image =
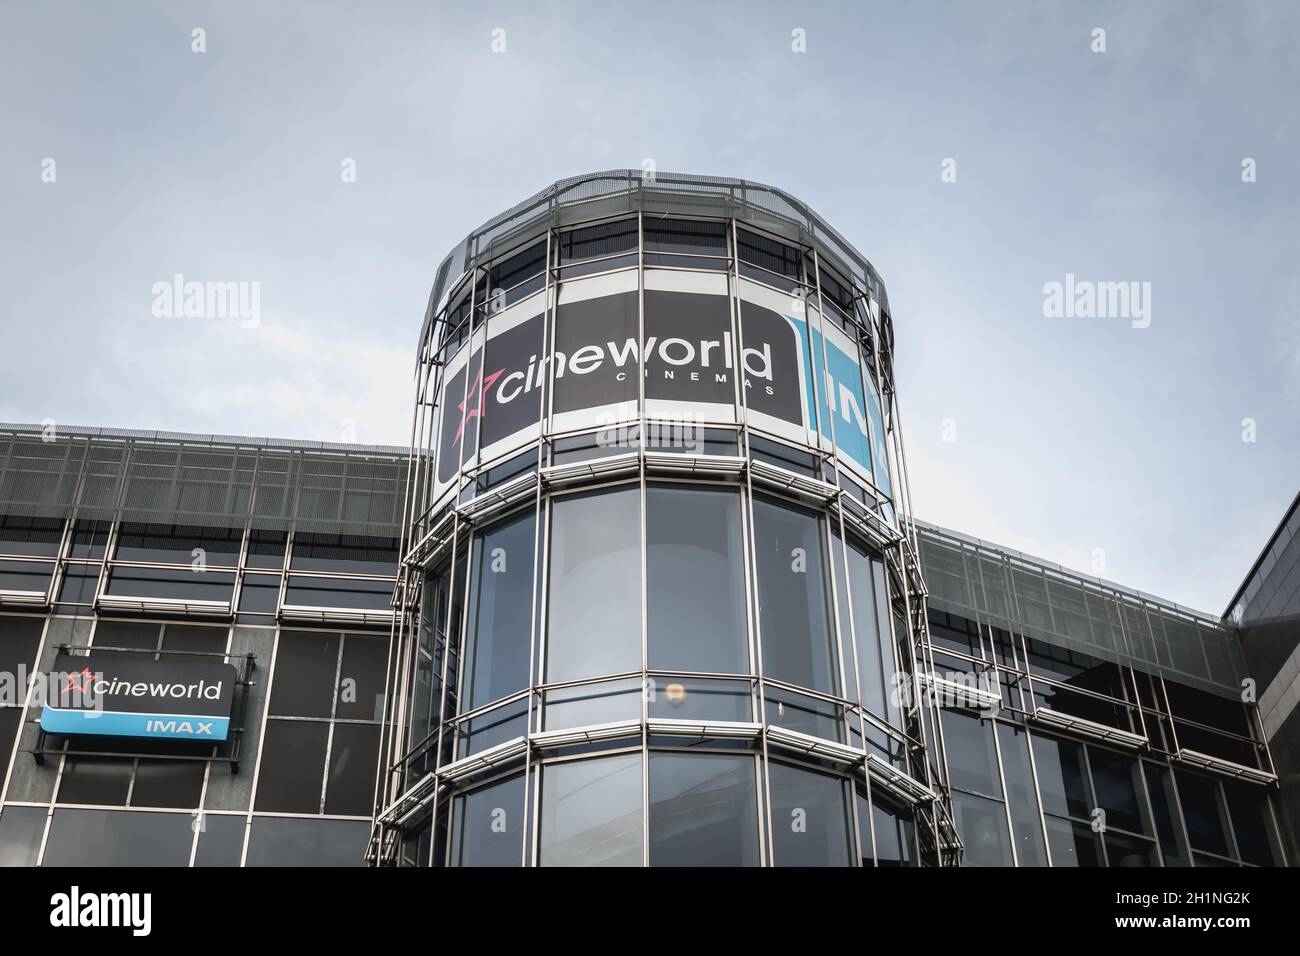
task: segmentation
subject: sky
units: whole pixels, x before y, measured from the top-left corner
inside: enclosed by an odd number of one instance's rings
[[[624,167],[740,177],[774,185],[804,200],[873,262],[887,286],[896,334],[895,367],[913,501],[918,517],[1216,614],[1223,611],[1300,484],[1300,6],[1283,2],[686,3],[84,2],[4,0],[0,27],[0,420],[408,445],[416,342],[437,264],[469,230],[559,178]],[[1074,282],[1136,282],[1145,313],[1052,315],[1045,289]],[[187,318],[168,314],[173,277],[257,291],[256,310]]]

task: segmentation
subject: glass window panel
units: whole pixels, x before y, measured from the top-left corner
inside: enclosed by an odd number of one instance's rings
[[[370,536],[299,532],[295,534],[290,566],[294,570],[324,572],[338,574],[362,574],[388,576],[396,576],[398,556],[398,543],[395,539]]]
[[[39,593],[47,592],[55,570],[55,562],[0,561],[0,591],[17,591]]]
[[[839,691],[828,609],[828,596],[821,523],[813,514],[757,498],[754,502],[755,543],[760,632],[762,637],[764,675],[831,694]]]
[[[651,753],[649,768],[650,857],[651,866],[756,866],[759,862],[758,821],[754,756]]]
[[[652,669],[724,673],[749,672],[745,617],[740,501],[738,493],[683,487],[650,487],[647,491],[647,573],[649,596],[649,662]]]
[[[843,707],[819,699],[774,687],[766,687],[764,695],[765,717],[767,724],[842,743],[844,736]]]
[[[662,718],[748,722],[753,721],[752,695],[750,682],[691,678],[676,678],[658,675],[651,678],[647,700],[649,716]]]
[[[0,815],[0,867],[28,867],[36,865],[39,850],[44,831],[47,812],[45,807],[11,806],[4,807]]]
[[[58,594],[58,601],[62,603],[89,604],[94,600],[96,592],[100,570],[97,566],[91,567],[76,565],[67,565]]]
[[[1209,777],[1180,770],[1176,771],[1177,787],[1188,835],[1193,850],[1201,850],[1221,855],[1228,855],[1230,845],[1217,781]]]
[[[638,220],[631,218],[564,231],[560,234],[558,243],[561,263],[566,263],[612,255],[636,248],[638,243]]]
[[[1005,808],[1001,802],[961,792],[953,792],[953,803],[957,829],[964,845],[962,866],[999,867],[1012,865],[1011,845],[1008,835]]]
[[[0,554],[32,556],[53,556],[57,554],[63,528],[62,519],[18,516],[0,516]]]
[[[0,706],[0,780],[3,780],[7,771],[14,741],[24,712],[22,707]]]
[[[378,721],[382,719],[384,702],[387,659],[387,638],[354,634],[345,634],[336,717],[346,719]]]
[[[626,679],[556,689],[545,692],[544,729],[550,730],[637,719],[641,716],[642,685],[640,679]]]
[[[892,652],[888,645],[888,637],[882,642],[874,592],[872,561],[866,554],[851,546],[847,550],[847,562],[851,592],[852,618],[857,659],[859,700],[863,707],[877,716],[888,719],[886,695],[891,688],[886,687],[882,661],[888,657],[892,674]]]
[[[907,840],[900,823],[900,815],[894,810],[877,800],[873,805],[873,821],[876,844],[876,865],[880,867],[898,867],[910,865]]]
[[[329,770],[326,790],[325,813],[333,815],[348,815],[367,816],[372,813],[379,748],[379,726],[363,724],[335,723],[329,747]]]
[[[260,811],[290,813],[320,813],[329,723],[323,722],[268,720],[262,750],[257,788],[256,809]]]
[[[104,555],[111,523],[107,521],[98,521],[78,520],[75,525],[72,537],[70,557],[99,559]]]
[[[1263,866],[1278,865],[1278,860],[1274,850],[1273,827],[1266,790],[1249,784],[1232,781],[1224,781],[1224,790],[1240,857],[1246,862]]]
[[[546,866],[640,866],[642,862],[642,765],[640,753],[546,765],[542,773],[539,865]]]
[[[1052,866],[1064,868],[1079,867],[1101,867],[1101,855],[1098,837],[1088,824],[1078,823],[1049,815],[1045,819]]]
[[[60,810],[54,812],[42,864],[48,866],[188,866],[193,841],[191,814],[95,810]]]
[[[1093,791],[1099,808],[1105,811],[1105,823],[1108,828],[1115,827],[1137,833],[1150,833],[1142,805],[1141,792],[1141,783],[1137,776],[1139,769],[1137,761],[1105,749],[1089,746],[1088,754],[1092,772]]]
[[[63,804],[89,804],[125,806],[130,788],[133,761],[127,758],[79,756],[66,758],[60,779],[57,802]]]
[[[1092,803],[1088,794],[1082,746],[1074,742],[1035,734],[1031,739],[1043,808],[1046,812],[1090,818]]]
[[[781,763],[771,762],[768,768],[771,799],[772,836],[774,860],[776,866],[852,866],[853,858],[850,795],[847,782],[842,779]]]
[[[35,661],[45,620],[38,617],[0,616],[0,671],[16,674],[20,666],[30,670]]]
[[[456,797],[453,808],[450,847],[450,865],[457,867],[517,867],[522,864],[524,848],[525,796],[525,775],[519,774],[504,780]]]
[[[1028,736],[1016,726],[997,722],[996,727],[1001,755],[1006,791],[1011,817],[1018,866],[1046,866],[1048,862],[1041,825],[1032,769],[1029,761]]]
[[[470,587],[471,592],[465,661],[465,682],[464,711],[473,710],[524,689],[529,685],[529,676],[535,541],[535,517],[530,509],[525,515],[475,538]]]
[[[135,782],[131,792],[131,805],[135,807],[180,808],[196,808],[200,805],[206,766],[206,762],[157,759],[158,760],[141,759],[136,770]]]
[[[640,514],[638,489],[631,489],[556,499],[552,504],[547,643],[547,680],[553,682],[640,669],[641,657],[641,605]]]
[[[168,624],[164,628],[162,647],[164,652],[159,655],[159,660],[197,660],[192,654],[223,654],[226,648],[228,628],[222,626],[214,627]],[[167,651],[176,652],[169,655]]]
[[[279,577],[246,575],[241,589],[238,609],[241,614],[275,614],[278,608],[279,594]]]
[[[250,831],[247,859],[248,866],[316,866],[325,867],[364,866],[370,831],[369,821],[255,817]]]
[[[197,846],[194,861],[195,867],[238,867],[241,862],[246,824],[244,816],[204,813],[200,819]]]
[[[282,631],[277,652],[268,713],[281,716],[318,717],[331,717],[339,663],[339,634],[298,631]]]
[[[1000,798],[1002,794],[991,722],[959,711],[944,709],[940,711],[944,740],[944,753],[946,757],[952,786],[959,788]]]
[[[463,757],[525,735],[527,731],[528,700],[526,698],[493,708],[476,716],[461,721],[458,730],[458,756]]]
[[[283,569],[287,538],[287,534],[281,531],[259,530],[249,531],[249,538],[245,562],[245,567],[273,570]]]
[[[308,577],[295,575],[288,578],[284,601],[286,605],[382,611],[390,611],[394,582],[343,578]]]
[[[1150,797],[1155,825],[1165,866],[1190,866],[1179,823],[1174,810],[1176,804],[1171,773],[1167,769],[1151,764],[1145,764],[1148,792]]]
[[[728,247],[728,223],[649,217],[644,220],[644,241],[646,251],[726,256]]]
[[[1115,868],[1122,867],[1152,867],[1159,866],[1160,862],[1154,841],[1117,832],[1113,830],[1107,830],[1103,838],[1109,867]]]
[[[242,529],[135,523],[126,522],[121,525],[115,555],[118,560],[151,563],[191,565],[197,558],[196,551],[200,551],[207,566],[233,567],[237,564],[242,544],[243,533]]]
[[[200,572],[190,569],[116,567],[110,570],[106,587],[106,594],[124,598],[221,601],[228,602],[233,598],[235,574],[227,572],[205,571]]]

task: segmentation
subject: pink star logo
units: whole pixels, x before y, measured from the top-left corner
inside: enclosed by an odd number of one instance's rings
[[[457,406],[462,414],[460,424],[453,440],[453,446],[459,443],[469,419],[483,417],[485,396],[495,382],[504,372],[504,367],[485,377],[481,372],[466,398]],[[477,393],[477,405],[472,407],[471,402]]]

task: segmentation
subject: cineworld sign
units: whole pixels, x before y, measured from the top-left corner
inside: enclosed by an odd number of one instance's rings
[[[646,289],[637,291],[635,275],[585,279],[562,286],[555,309],[554,342],[544,349],[546,312],[541,294],[496,314],[446,366],[439,403],[437,490],[450,486],[460,465],[479,453],[488,462],[539,437],[545,393],[551,388],[551,427],[555,432],[597,428],[639,417],[638,369],[644,378],[645,414],[654,419],[732,424],[738,420],[737,393],[743,387],[745,414],[751,424],[795,442],[835,449],[848,464],[889,494],[879,400],[862,370],[857,343],[810,308],[793,308],[790,297],[742,281],[739,293],[739,342],[734,334],[725,277],[677,275],[659,270],[646,274]],[[644,298],[644,337],[639,330],[639,301]]]
[[[39,725],[46,733],[193,740],[220,742],[228,738],[237,673],[231,664],[209,661],[157,660],[118,653],[95,655],[84,656],[57,655]]]

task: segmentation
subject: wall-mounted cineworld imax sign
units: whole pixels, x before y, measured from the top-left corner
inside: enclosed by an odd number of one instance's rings
[[[734,425],[744,418],[758,428],[797,443],[836,452],[847,466],[891,494],[880,399],[861,358],[858,343],[810,305],[744,278],[737,282],[735,322],[727,275],[650,270],[641,289],[635,273],[619,273],[570,281],[494,313],[444,368],[437,440],[437,494],[452,486],[462,465],[492,461],[540,437],[545,396],[550,389],[550,428],[553,433],[605,428],[639,419],[642,375],[646,418],[674,422]],[[547,296],[554,305],[553,343],[546,349]]]
[[[188,660],[161,660],[118,652],[84,656],[60,654],[56,659],[39,723],[46,733],[224,742],[229,732],[237,673],[233,666],[224,662]]]

